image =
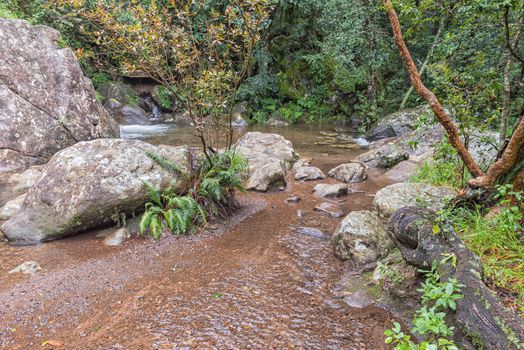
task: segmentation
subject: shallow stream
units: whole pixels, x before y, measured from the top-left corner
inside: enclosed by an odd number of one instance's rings
[[[377,308],[353,309],[346,304],[337,292],[338,284],[347,267],[334,257],[329,239],[340,219],[324,216],[312,209],[324,200],[312,196],[312,187],[320,181],[301,183],[291,181],[285,192],[265,194],[247,193],[240,196],[243,209],[223,223],[209,227],[199,235],[179,238],[170,237],[158,242],[135,236],[117,247],[104,246],[94,232],[37,246],[15,247],[2,242],[0,248],[0,348],[15,349],[55,348],[76,349],[385,349],[383,331],[389,326],[390,314]],[[331,143],[319,145],[329,128],[253,128],[258,131],[279,133],[293,142],[296,151],[324,171],[352,159],[364,150],[333,147]],[[345,211],[369,209],[375,191],[389,183],[377,172],[371,172],[367,181],[350,187],[363,191],[335,200]],[[169,127],[158,133],[136,127],[132,136],[154,143],[173,144],[197,144],[188,127]],[[11,269],[26,260],[36,260],[43,270],[34,276],[6,273]],[[313,227],[321,230],[325,236],[309,236],[296,231],[297,227]],[[285,199],[294,194],[303,199],[297,204],[286,203]]]

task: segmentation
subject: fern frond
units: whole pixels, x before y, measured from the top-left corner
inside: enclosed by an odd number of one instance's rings
[[[148,151],[147,150],[146,155],[156,163],[162,168],[167,171],[173,173],[182,177],[187,181],[189,179],[189,175],[187,171],[184,170],[184,169],[173,162],[164,157],[153,152]]]
[[[146,189],[147,192],[149,197],[154,203],[159,205],[162,206],[161,194],[160,190],[150,183],[144,180],[143,184]]]
[[[150,231],[152,236],[154,240],[157,240],[162,236],[163,226],[161,219],[158,215],[154,215],[156,216],[153,216],[150,225]]]

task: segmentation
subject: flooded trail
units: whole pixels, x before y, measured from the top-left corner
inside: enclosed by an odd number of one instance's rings
[[[94,233],[50,243],[37,247],[21,247],[1,246],[2,260],[0,303],[2,318],[0,322],[0,347],[7,349],[61,348],[75,349],[383,349],[383,332],[390,319],[386,312],[375,308],[361,310],[351,309],[333,292],[344,270],[344,264],[336,259],[332,253],[329,237],[339,220],[323,216],[311,209],[323,200],[311,196],[311,188],[318,182],[294,183],[286,192],[271,194],[244,194],[241,199],[242,209],[224,225],[198,235],[155,242],[145,238],[135,238],[118,247],[105,247],[94,237]],[[44,271],[30,277],[6,275],[6,258],[14,256],[21,261],[31,259],[39,261]],[[356,210],[369,207],[372,197],[371,193],[349,195],[343,199],[344,210]],[[317,227],[325,233],[326,237],[311,237],[295,232],[298,226]],[[304,199],[297,204],[286,203],[284,199],[295,194]],[[378,187],[370,181],[355,186],[364,189]],[[303,218],[296,217],[297,210],[302,210]]]

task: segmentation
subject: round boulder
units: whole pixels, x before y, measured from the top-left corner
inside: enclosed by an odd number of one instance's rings
[[[366,180],[368,167],[364,163],[356,162],[352,162],[350,163],[342,164],[329,171],[328,175],[340,181],[348,183],[357,183]]]
[[[382,223],[377,215],[369,211],[355,211],[348,214],[338,226],[333,237],[333,242],[334,252],[337,257],[343,260],[351,261],[354,265],[359,266],[375,261],[384,256],[392,242],[387,234],[386,225]]]

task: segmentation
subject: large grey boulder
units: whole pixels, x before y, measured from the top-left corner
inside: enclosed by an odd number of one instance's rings
[[[433,119],[433,113],[431,109],[428,105],[421,105],[421,106],[400,111],[390,114],[386,116],[379,121],[381,128],[391,128],[396,135],[398,136],[409,133],[416,129],[422,120],[429,120]]]
[[[94,89],[89,79],[84,76],[72,50],[59,47],[58,42],[60,36],[56,30],[46,26],[32,26],[27,21],[0,19],[0,41],[2,45],[0,52],[0,172],[22,169],[29,165],[45,163],[51,156],[60,150],[81,141],[105,137],[119,137],[119,127],[96,100]]]
[[[241,155],[247,159],[249,166],[249,178],[247,188],[262,191],[275,188],[280,188],[286,185],[285,179],[288,171],[294,162],[298,159],[298,155],[295,153],[291,142],[286,139],[282,135],[257,132],[248,132],[236,143],[234,147]]]
[[[146,152],[153,152],[167,158],[183,167],[188,165],[189,151],[187,147],[153,146],[139,140],[100,139],[87,142],[81,142],[61,151],[51,158],[37,182],[29,191],[20,211],[0,228],[9,240],[21,243],[35,243],[72,235],[101,225],[108,224],[114,219],[122,215],[131,215],[140,210],[148,200],[147,192],[142,183],[146,181],[157,187],[166,188],[172,181],[175,190],[180,184],[175,175],[164,170],[147,156]]]
[[[416,207],[425,208],[437,211],[444,207],[448,198],[453,198],[457,193],[448,188],[419,183],[398,183],[383,188],[377,192],[372,204],[373,210],[383,217],[389,217],[397,210],[404,207]]]
[[[434,155],[436,147],[439,143],[446,139],[446,133],[443,127],[435,121],[431,110],[427,106],[401,111],[384,117],[380,122],[380,126],[393,128],[398,137],[392,140],[378,141],[371,150],[357,157],[358,161],[365,162],[368,166],[390,168],[399,162],[409,158],[413,162],[421,162],[430,158]],[[498,152],[497,133],[473,129],[468,131],[468,148],[476,162],[485,168],[495,161]]]
[[[384,225],[377,215],[369,211],[353,211],[348,214],[338,226],[333,237],[333,246],[335,255],[342,260],[348,260],[359,266],[375,261],[384,256],[387,252],[387,248],[393,244],[388,236],[385,223]]]
[[[364,163],[358,162],[352,162],[350,163],[342,164],[334,168],[328,172],[329,176],[341,181],[348,183],[356,183],[361,182],[365,180],[367,176],[368,167]]]

